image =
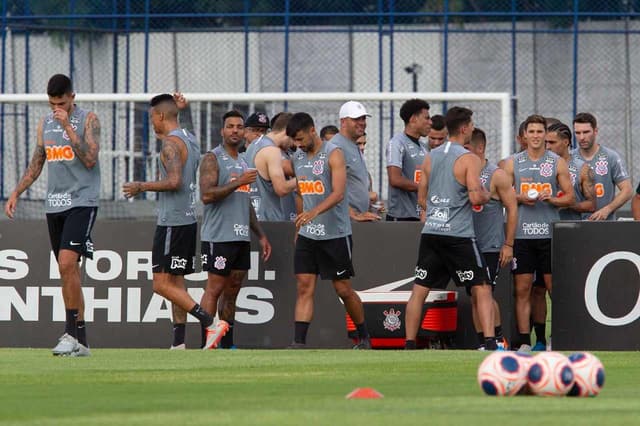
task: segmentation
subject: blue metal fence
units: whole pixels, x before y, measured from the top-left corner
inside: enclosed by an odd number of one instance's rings
[[[514,95],[515,124],[533,111],[568,121],[580,110],[593,111],[601,121],[601,135],[606,135],[608,144],[622,152],[634,175],[639,171],[632,143],[633,137],[640,130],[632,118],[640,109],[640,82],[631,72],[640,61],[636,40],[640,38],[640,0],[499,1],[431,0],[280,1],[120,0],[97,2],[90,0],[2,0],[1,89],[3,93],[43,92],[46,79],[54,71],[73,75],[78,92],[153,92],[177,89],[184,91],[284,91],[507,91]],[[14,114],[29,116],[28,105],[11,112],[1,104],[0,126]],[[140,144],[143,153],[150,149],[145,126]],[[4,173],[0,173],[0,198],[5,198]],[[6,141],[3,131],[0,141],[0,152],[4,152]],[[395,115],[391,106],[384,114]],[[115,132],[110,142],[115,150]]]

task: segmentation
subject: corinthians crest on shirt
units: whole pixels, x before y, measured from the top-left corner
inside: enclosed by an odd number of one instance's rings
[[[604,176],[608,173],[608,162],[605,157],[600,157],[595,163],[595,165],[594,170],[597,175]]]
[[[385,318],[383,324],[384,329],[388,330],[393,332],[397,330],[401,327],[401,322],[400,317],[401,311],[397,311],[393,308],[383,311]]]

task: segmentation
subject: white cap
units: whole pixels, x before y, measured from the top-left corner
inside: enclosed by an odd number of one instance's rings
[[[341,106],[339,113],[339,119],[346,118],[350,118],[355,119],[359,118],[363,116],[371,117],[371,115],[367,112],[365,108],[360,102],[352,101],[348,101]]]

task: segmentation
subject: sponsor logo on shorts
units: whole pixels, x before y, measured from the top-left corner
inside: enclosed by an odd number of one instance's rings
[[[233,226],[233,230],[236,236],[241,236],[248,237],[249,235],[249,225],[235,224]]]
[[[217,256],[215,259],[214,266],[216,269],[221,270],[225,269],[227,260],[225,257],[221,256]]]
[[[85,243],[85,251],[88,253],[94,253],[94,245],[91,241],[87,240]]]
[[[187,263],[187,259],[179,257],[180,256],[172,256],[171,261],[170,269],[186,269]]]
[[[535,235],[550,235],[550,225],[547,223],[539,223],[536,222],[532,223],[522,223],[522,231],[524,235],[532,236]]]
[[[401,326],[401,322],[400,317],[401,311],[395,311],[393,307],[391,309],[383,311],[385,318],[383,324],[384,329],[391,331],[397,331]]]
[[[72,201],[71,194],[67,192],[63,193],[47,193],[47,203],[49,207],[67,207],[72,205]]]
[[[415,278],[423,280],[426,279],[427,275],[427,270],[423,269],[419,267],[416,267],[415,270]]]
[[[608,171],[608,162],[605,160],[600,160],[595,162],[595,170],[594,168],[595,173],[601,176],[607,175]]]
[[[202,266],[206,265],[208,262],[208,255],[206,254],[202,254],[201,257],[201,262]]]
[[[512,270],[516,270],[518,268],[517,259],[515,256],[512,259],[511,264],[511,268]]]
[[[469,281],[470,281],[474,278],[474,274],[472,270],[463,271],[459,270],[455,270],[460,282]]]

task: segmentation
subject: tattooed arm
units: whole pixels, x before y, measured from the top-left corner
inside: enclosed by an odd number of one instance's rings
[[[200,180],[199,182],[202,204],[208,204],[222,200],[235,191],[238,187],[255,182],[257,174],[255,169],[245,171],[241,176],[225,185],[218,186],[218,175],[219,173],[216,155],[210,152],[203,156],[200,167]]]
[[[173,136],[169,136],[162,140],[162,146],[160,159],[167,172],[166,178],[162,180],[150,182],[128,182],[123,185],[123,190],[125,197],[129,198],[133,197],[142,192],[149,191],[158,192],[175,191],[179,190],[182,183],[182,171],[187,155],[186,147],[182,141],[177,137]]]
[[[15,189],[11,194],[5,206],[5,214],[12,219],[16,209],[18,197],[35,182],[39,176],[46,160],[46,151],[44,146],[42,130],[44,121],[43,119],[38,123],[37,134],[37,143],[31,160],[26,171]]]
[[[86,119],[84,133],[84,137],[81,139],[71,125],[67,112],[60,108],[56,108],[53,113],[53,118],[59,122],[67,134],[69,138],[72,148],[76,156],[88,169],[92,169],[97,164],[100,142],[100,138],[101,128],[100,123],[95,113],[89,112]]]

